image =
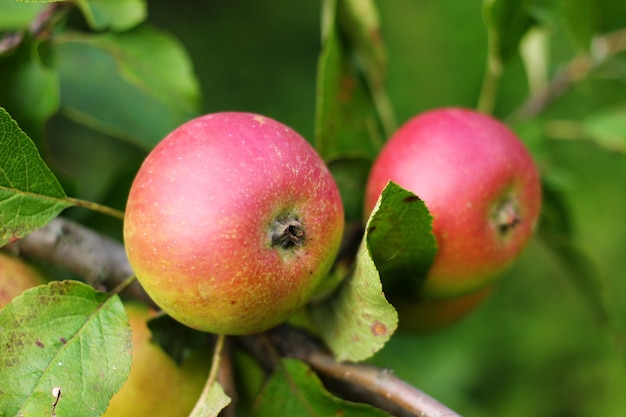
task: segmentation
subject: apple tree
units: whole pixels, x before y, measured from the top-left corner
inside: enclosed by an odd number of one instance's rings
[[[0,415],[13,416],[421,416],[593,416],[623,414],[626,313],[626,228],[622,222],[626,206],[626,7],[623,1],[470,0],[458,2],[346,0],[293,3],[286,0],[225,2],[72,1],[0,1]]]

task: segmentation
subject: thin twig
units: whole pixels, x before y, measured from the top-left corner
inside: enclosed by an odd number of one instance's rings
[[[555,75],[545,88],[530,96],[509,118],[511,120],[520,121],[533,119],[549,106],[552,102],[564,94],[571,86],[587,77],[596,69],[617,54],[626,51],[626,29],[622,29],[617,31],[597,38],[593,41],[591,54],[579,54],[559,71]]]
[[[45,33],[57,18],[60,11],[67,9],[73,5],[69,2],[55,2],[57,3],[52,3],[41,12],[35,18],[31,23],[27,31],[29,37],[35,38]],[[2,54],[17,48],[26,38],[24,31],[6,33],[0,40],[0,54]]]

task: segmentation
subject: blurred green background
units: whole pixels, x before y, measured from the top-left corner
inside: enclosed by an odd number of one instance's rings
[[[609,67],[576,84],[532,122],[514,125],[532,150],[548,184],[558,190],[569,210],[556,214],[571,225],[575,245],[589,258],[593,277],[600,286],[598,294],[587,294],[589,285],[573,278],[581,260],[563,260],[540,238],[535,239],[519,261],[505,275],[496,291],[471,315],[450,329],[429,335],[397,334],[370,362],[387,368],[466,417],[491,416],[581,417],[626,415],[626,383],[624,341],[626,318],[626,163],[624,149],[612,150],[587,140],[575,140],[551,121],[576,121],[609,106],[626,108],[626,56],[618,54]],[[306,137],[313,139],[317,60],[320,49],[320,2],[262,1],[242,0],[236,2],[216,1],[148,1],[149,22],[175,36],[187,48],[203,94],[202,112],[231,110],[260,112],[290,125]],[[388,91],[399,124],[423,110],[440,106],[477,106],[486,64],[487,36],[481,12],[482,1],[379,0],[382,34],[388,49]],[[84,127],[62,115],[53,117],[47,127],[47,155],[70,195],[123,207],[130,182],[146,151]],[[529,88],[521,59],[514,56],[505,68],[493,114],[505,120],[523,102]],[[571,33],[552,32],[552,70],[574,56]],[[103,230],[115,230],[120,224],[83,211],[70,209],[69,213]],[[591,300],[601,295],[610,314],[610,322],[601,322]],[[555,127],[548,139],[545,126]]]

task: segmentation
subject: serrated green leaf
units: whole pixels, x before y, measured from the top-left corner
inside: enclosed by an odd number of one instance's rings
[[[70,417],[99,416],[104,412],[110,399],[126,380],[130,369],[131,357],[131,335],[126,312],[119,297],[97,292],[90,286],[76,281],[55,282],[26,291],[0,311],[0,409],[10,416],[61,416]]]
[[[325,1],[326,25],[321,54],[318,59],[315,128],[315,147],[326,161],[346,157],[362,157],[373,159],[384,142],[386,137],[382,130],[376,107],[369,92],[365,78],[353,59],[351,49],[342,36],[336,17],[334,1]]]
[[[0,9],[3,13],[0,13],[0,31],[4,30],[11,31],[19,30],[27,28],[35,17],[45,9],[46,5],[39,3],[24,3],[13,0],[0,0]]]
[[[130,32],[93,35],[83,34],[69,34],[58,39],[59,67],[61,82],[61,104],[71,118],[95,129],[129,141],[148,151],[173,129],[199,114],[200,94],[199,84],[193,72],[191,62],[182,45],[169,35],[148,26],[143,26]]]
[[[600,146],[609,150],[626,153],[626,107],[619,108],[607,109],[593,113],[582,121],[584,128],[594,142]]]
[[[72,205],[67,199],[64,191],[58,181],[41,158],[34,144],[5,110],[0,107],[0,246],[19,238],[43,226],[55,217],[64,209]]]
[[[81,10],[91,28],[95,30],[101,30],[124,31],[132,28],[145,20],[147,16],[147,5],[145,0],[74,0]]]
[[[251,411],[251,417],[281,416],[316,417],[339,416],[362,417],[382,417],[390,415],[381,410],[365,404],[349,402],[334,396],[325,389],[317,375],[304,363],[296,359],[284,358],[260,394]]]
[[[432,230],[432,217],[423,201],[413,193],[390,181],[381,193],[377,206],[374,210],[368,223],[365,236],[370,253],[380,276],[386,294],[390,297],[412,298],[417,296],[428,271],[431,266],[437,251],[437,246]]]
[[[364,360],[370,357],[383,347],[397,328],[398,318],[396,311],[386,300],[377,270],[372,260],[364,240],[361,245],[357,254],[354,271],[342,284],[334,295],[321,303],[311,305],[309,311],[311,319],[325,342],[329,347],[338,361],[348,360],[356,362]]]

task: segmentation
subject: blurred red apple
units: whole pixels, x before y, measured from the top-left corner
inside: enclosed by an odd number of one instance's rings
[[[155,147],[145,160],[132,185],[127,204],[124,228],[124,240],[130,262],[141,284],[157,304],[175,319],[192,328],[221,334],[248,334],[263,331],[283,321],[309,301],[320,281],[324,279],[331,268],[341,240],[344,223],[341,199],[335,182],[321,158],[310,144],[292,129],[270,118],[251,113],[225,112],[199,117],[177,128]]]
[[[367,184],[365,205],[366,215],[372,211],[380,193],[389,180],[413,192],[423,200],[433,217],[433,231],[438,247],[438,253],[420,291],[419,298],[437,300],[462,297],[480,290],[491,283],[518,257],[533,235],[539,214],[541,201],[540,176],[531,156],[520,140],[502,123],[489,116],[470,110],[455,108],[443,108],[426,112],[408,121],[390,138],[373,165]]]

